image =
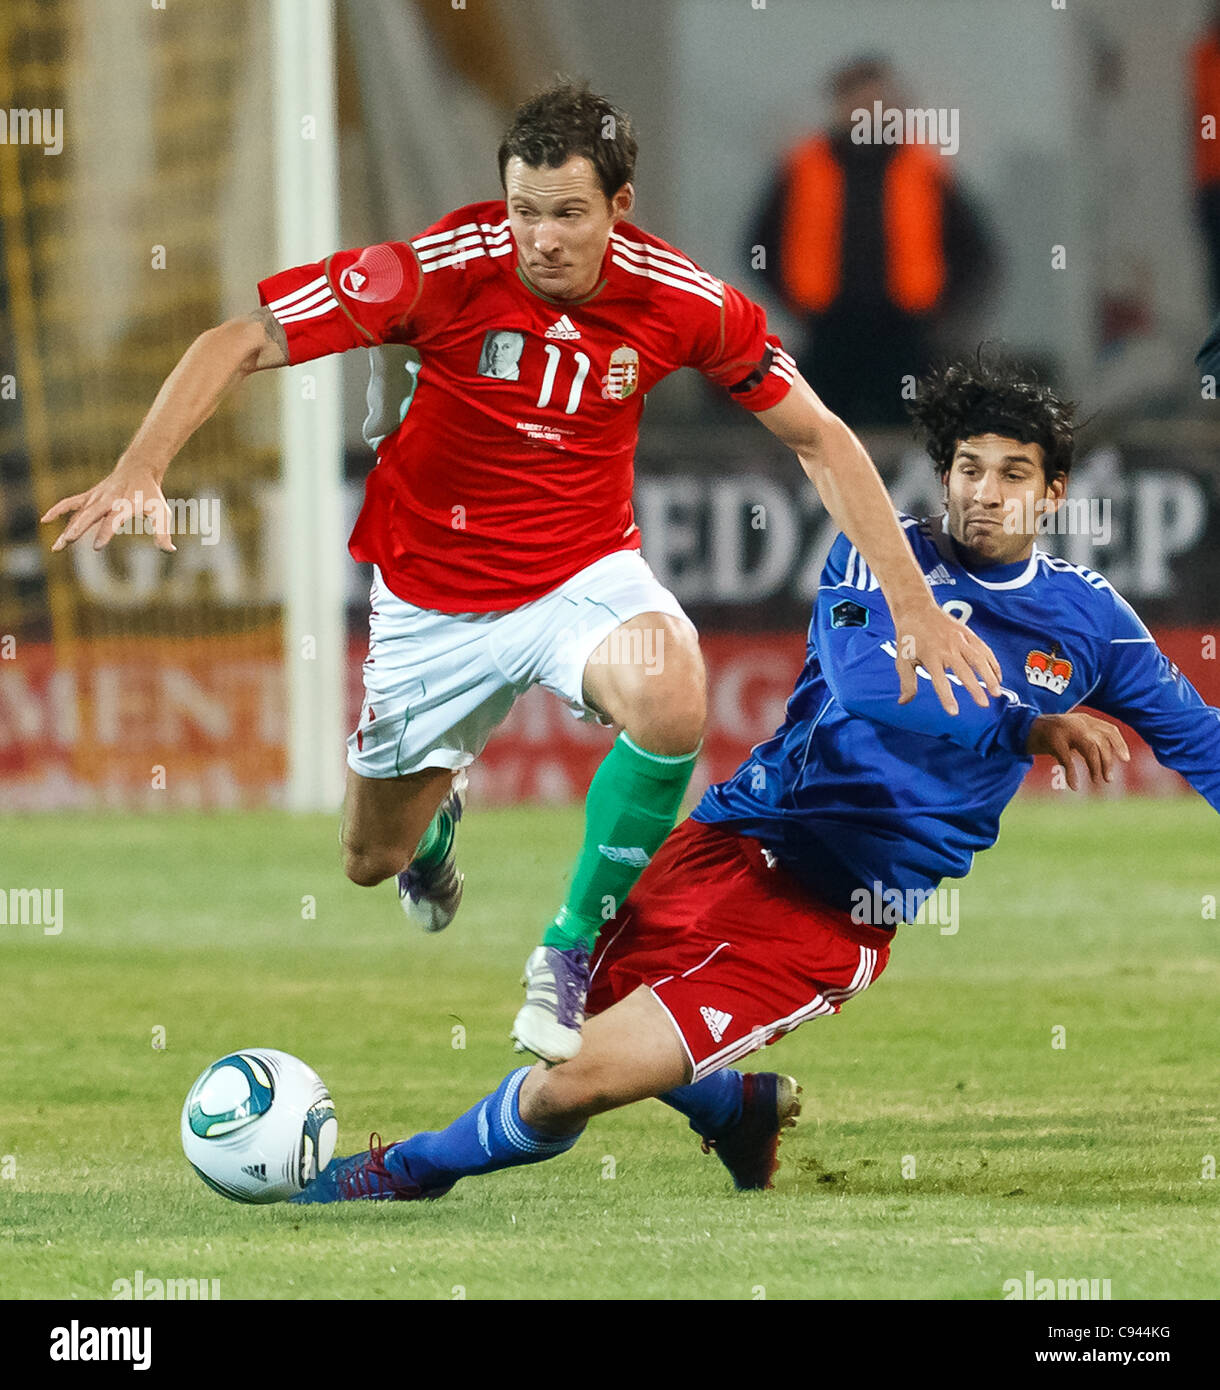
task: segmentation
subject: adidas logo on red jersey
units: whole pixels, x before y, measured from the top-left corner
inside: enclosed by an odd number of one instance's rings
[[[701,1006],[700,1012],[715,1042],[721,1042],[724,1034],[732,1020],[732,1015],[721,1010],[712,1009],[706,1006]]]
[[[546,330],[545,337],[549,339],[575,340],[581,337],[580,331],[573,325],[569,317],[565,314]]]

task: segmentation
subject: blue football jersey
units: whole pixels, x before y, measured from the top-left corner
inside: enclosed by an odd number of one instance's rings
[[[1082,704],[1126,722],[1147,742],[1160,762],[1182,774],[1210,804],[1220,810],[1220,711],[1209,706],[1159,649],[1134,611],[1101,575],[1035,549],[1027,562],[972,571],[961,565],[943,517],[930,522],[904,517],[901,524],[937,601],[987,643],[1002,664],[1003,693],[982,709],[959,684],[957,716],[946,713],[922,667],[914,700],[899,706],[894,627],[877,580],[845,536],[838,535],[825,566],[809,631],[806,659],[777,734],[755,748],[730,780],[708,788],[692,817],[756,838],[815,895],[847,911],[859,902],[859,889],[895,891],[908,903],[931,891],[941,878],[965,876],[975,853],[995,843],[1001,813],[1033,764],[1024,747],[1038,714],[1064,713]]]

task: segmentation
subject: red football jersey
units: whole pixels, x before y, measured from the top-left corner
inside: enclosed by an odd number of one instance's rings
[[[764,310],[657,238],[621,222],[612,231],[597,286],[580,300],[555,300],[534,288],[521,276],[504,201],[459,208],[414,239],[335,253],[324,261],[284,271],[259,283],[261,300],[284,327],[292,364],[361,346],[408,344],[420,352],[423,363],[407,416],[381,443],[349,547],[354,559],[376,563],[391,591],[416,606],[453,613],[510,609],[541,596],[607,553],[640,546],[632,511],[633,458],[644,397],[656,382],[680,366],[694,366],[755,412],[778,404],[793,383],[794,363],[766,327]]]

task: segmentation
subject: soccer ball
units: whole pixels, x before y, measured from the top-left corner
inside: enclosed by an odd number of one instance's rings
[[[332,1098],[319,1076],[298,1058],[274,1049],[254,1048],[234,1052],[209,1065],[189,1090],[181,1115],[181,1137],[186,1158],[207,1185],[222,1195],[238,1202],[261,1204],[285,1200],[297,1194],[325,1168],[333,1155],[338,1127]]]

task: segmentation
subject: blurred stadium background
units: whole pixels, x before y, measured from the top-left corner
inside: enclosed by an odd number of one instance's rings
[[[1063,10],[1044,0],[769,0],[512,0],[335,0],[333,8],[338,246],[407,237],[459,204],[499,195],[494,150],[514,104],[558,72],[587,78],[633,116],[641,145],[636,220],[765,303],[794,351],[802,334],[751,257],[752,230],[783,152],[828,119],[827,78],[863,54],[891,60],[914,104],[960,112],[960,149],[949,163],[987,235],[992,268],[973,295],[934,325],[938,347],[952,353],[995,339],[1034,362],[1096,417],[1081,442],[1073,491],[1109,501],[1114,528],[1108,546],[1077,535],[1046,539],[1049,548],[1102,570],[1132,602],[1206,698],[1220,704],[1220,677],[1208,640],[1220,620],[1220,422],[1192,360],[1212,316],[1199,221],[1191,56],[1212,12],[1202,0],[1075,0]],[[286,527],[281,457],[286,413],[317,410],[300,367],[282,396],[272,373],[252,379],[189,444],[167,475],[167,496],[221,503],[216,534],[183,538],[170,558],[139,538],[51,556],[55,532],[37,519],[55,499],[88,487],[110,469],[173,365],[198,331],[257,305],[256,281],[284,264],[276,231],[286,179],[272,137],[276,90],[272,0],[6,0],[0,11],[0,110],[63,110],[62,153],[9,137],[0,149],[0,799],[5,809],[309,806],[290,796],[284,627]],[[699,623],[712,676],[711,726],[696,793],[780,722],[830,530],[795,461],[753,422],[685,372],[650,396],[638,460],[637,509],[648,560]],[[474,772],[476,805],[581,797],[607,739],[538,690],[521,702]],[[343,724],[313,729],[312,757],[337,778],[359,698],[369,575],[342,556],[343,645],[316,658],[344,680]],[[935,479],[907,430],[852,418],[904,510],[936,510]],[[361,351],[343,358],[343,509],[351,521],[372,459],[360,436],[368,363]],[[1115,795],[1180,788],[1141,747]],[[306,162],[328,144],[326,122],[300,141]],[[163,790],[151,785],[154,764],[169,767]],[[298,261],[336,249],[312,244]]]

